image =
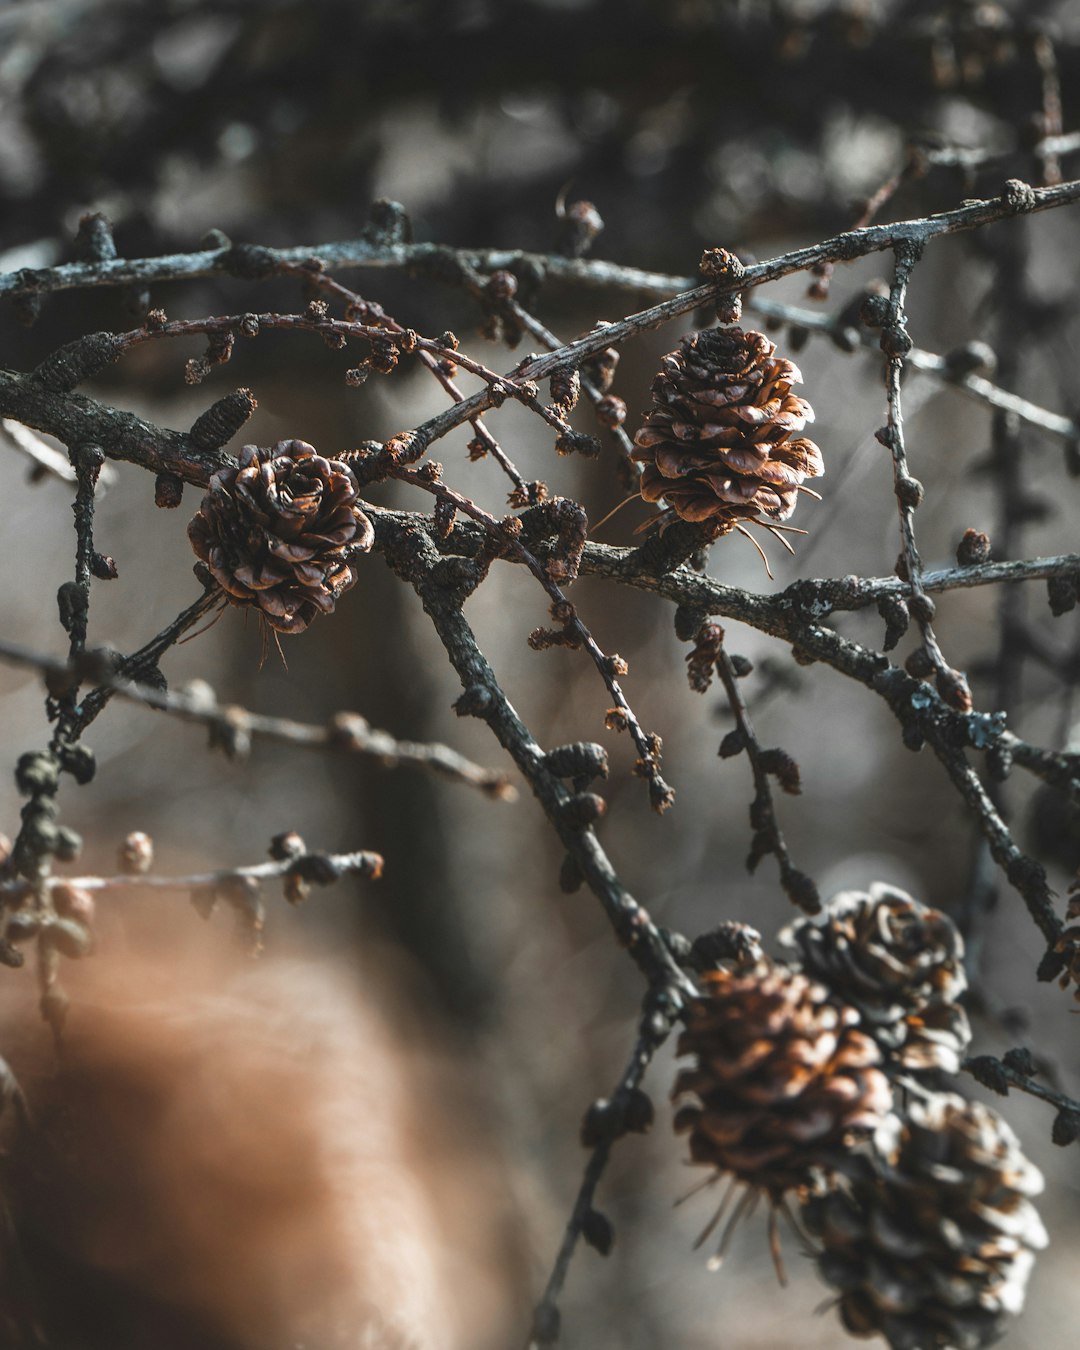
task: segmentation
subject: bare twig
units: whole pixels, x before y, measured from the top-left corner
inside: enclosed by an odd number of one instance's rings
[[[376,545],[394,571],[416,589],[465,691],[455,706],[460,715],[476,716],[486,723],[521,770],[568,854],[574,876],[589,887],[598,898],[617,935],[650,983],[684,993],[693,993],[693,985],[677,964],[665,939],[647,912],[621,882],[591,826],[603,811],[603,803],[594,794],[568,789],[505,695],[461,610],[461,598],[439,581],[440,556],[433,540],[420,530],[399,527],[384,518],[384,528],[377,534]]]
[[[952,365],[945,356],[913,346],[905,358],[909,367],[937,378],[977,401],[1013,414],[1020,420],[1053,436],[1072,442],[1080,442],[1080,425],[1070,418],[1048,410],[1005,389],[983,376],[972,373],[963,373]],[[878,347],[878,338],[866,328],[852,329],[842,327],[835,316],[822,314],[766,297],[754,296],[747,303],[747,308],[767,318],[774,319],[836,339],[842,336],[846,344],[849,335],[856,334],[861,347],[869,351]]]
[[[558,351],[562,345],[558,338],[515,300],[510,300],[509,307],[515,319],[550,351]],[[629,480],[628,486],[634,484],[641,475],[642,467],[632,459],[633,443],[622,426],[610,426],[609,429],[621,453],[621,468]],[[583,372],[580,376],[582,390],[595,408],[605,397],[604,392]]]
[[[867,198],[852,225],[853,230],[866,227],[904,184],[912,178],[923,176],[929,167],[929,159],[915,147],[908,151],[903,165],[884,182]],[[827,300],[833,274],[835,270],[835,261],[829,260],[817,264],[811,269],[814,279],[808,289],[809,297],[819,301]]]
[[[542,1296],[535,1310],[528,1345],[540,1347],[550,1345],[558,1340],[560,1324],[559,1301],[579,1239],[596,1214],[594,1203],[596,1191],[621,1128],[625,1129],[625,1118],[628,1104],[640,1085],[653,1057],[668,1035],[662,1023],[646,1015],[632,1053],[610,1098],[604,1104],[604,1113],[611,1126],[592,1147],[552,1270]]]
[[[196,889],[220,887],[232,879],[241,878],[264,881],[299,873],[309,880],[316,879],[308,874],[318,871],[312,860],[322,860],[329,880],[331,871],[337,875],[355,874],[365,878],[376,879],[381,875],[384,860],[378,853],[359,851],[345,854],[300,853],[290,857],[229,869],[221,869],[210,872],[173,876],[162,876],[149,874],[102,876],[51,876],[46,883],[47,888],[68,887],[88,891],[114,892],[126,890],[142,890],[191,891]],[[17,904],[28,891],[27,883],[17,880],[2,880],[0,884],[0,895],[10,904]]]
[[[528,261],[547,275],[584,285],[621,288],[632,292],[670,294],[673,280],[671,276],[601,261],[496,249],[452,250],[433,244],[382,243],[361,238],[281,249],[258,247],[259,274],[270,275],[280,264],[302,264],[315,257],[335,271],[357,266],[425,269],[425,265],[449,254],[481,272],[509,269]],[[1073,181],[1020,194],[1007,190],[1000,197],[974,202],[935,216],[853,230],[749,268],[734,290],[758,285],[824,261],[843,261],[892,248],[907,240],[925,241],[938,236],[988,225],[1018,213],[1051,209],[1080,199],[1080,181]],[[146,258],[63,264],[35,271],[29,280],[20,272],[0,274],[0,294],[45,293],[84,287],[109,286],[252,273],[243,256],[233,246]],[[676,313],[687,312],[719,293],[715,287],[698,286],[695,278],[674,278],[676,289],[688,291]],[[626,334],[612,333],[612,341]]]
[[[788,642],[806,658],[818,660],[861,683],[885,699],[904,729],[905,740],[913,749],[928,743],[974,814],[995,859],[1025,903],[1037,927],[1052,947],[1063,931],[1043,869],[1019,849],[960,747],[989,748],[1002,729],[991,716],[953,709],[929,687],[889,662],[887,657],[839,635],[819,621],[831,608],[827,601],[819,610],[813,585],[800,597],[799,583],[775,598],[757,596],[718,584],[685,567],[659,577],[642,568],[635,550],[603,550],[600,571],[630,585],[647,589],[706,614],[719,614],[738,619]],[[583,570],[592,571],[601,545],[585,550]],[[1052,962],[1039,967],[1043,978],[1053,978]],[[610,555],[621,552],[618,562]]]
[[[1044,135],[1034,152],[1042,165],[1042,181],[1046,186],[1061,183],[1061,172],[1059,154],[1055,143],[1062,139],[1063,123],[1060,76],[1054,44],[1048,32],[1043,31],[1036,34],[1034,42],[1034,54],[1040,72],[1042,85],[1042,102],[1041,129]]]
[[[661,813],[670,806],[675,793],[661,776],[659,744],[657,736],[644,732],[616,677],[627,672],[621,657],[604,653],[555,578],[554,561],[542,564],[520,539],[520,525],[517,531],[508,528],[470,500],[421,471],[401,468],[393,471],[392,476],[428,491],[463,514],[480,523],[497,544],[525,564],[538,580],[552,602],[554,616],[572,642],[585,648],[602,678],[614,706],[609,711],[609,720],[629,732],[639,756],[637,771],[648,781],[651,805]],[[577,573],[576,557],[569,566],[561,558],[558,574],[573,580]]]
[[[811,878],[794,867],[777,815],[769,772],[775,773],[786,791],[799,792],[799,771],[795,762],[781,752],[764,749],[758,740],[734,664],[726,649],[720,647],[716,667],[728,698],[743,748],[751,764],[755,793],[751,809],[751,822],[754,832],[748,864],[752,870],[765,852],[776,856],[782,886],[794,904],[810,913],[820,910],[818,891]]]
[[[952,669],[942,654],[932,623],[934,607],[924,588],[922,561],[916,544],[914,523],[915,513],[923,498],[923,486],[909,473],[901,403],[901,386],[906,357],[912,344],[907,331],[905,304],[911,272],[921,255],[922,243],[906,242],[895,249],[894,279],[890,292],[888,317],[882,328],[881,346],[886,358],[887,425],[877,432],[877,437],[889,450],[892,458],[894,487],[899,516],[902,553],[898,568],[909,587],[908,604],[921,632],[927,668],[922,674],[935,674],[939,691],[946,700],[965,711],[971,708],[971,693],[962,674]]]
[[[325,726],[255,713],[239,706],[219,704],[212,689],[200,680],[174,691],[130,683],[119,675],[103,685],[119,697],[210,728],[216,742],[236,753],[250,738],[257,737],[305,748],[327,749],[373,757],[385,767],[408,765],[428,768],[440,774],[475,787],[500,800],[513,801],[518,794],[506,774],[480,767],[446,745],[396,739],[387,732],[370,727],[358,713],[336,713]],[[0,639],[0,660],[37,669],[57,683],[77,679],[79,667]]]
[[[1080,806],[1080,754],[1066,750],[1057,751],[1036,746],[1005,730],[1001,735],[999,743],[1011,762],[1065,795],[1076,804]]]
[[[1077,1124],[1080,1125],[1080,1102],[1050,1087],[1044,1085],[993,1056],[986,1055],[964,1058],[960,1067],[986,1086],[991,1086],[1002,1095],[1007,1095],[1009,1088],[1014,1087],[1023,1092],[1056,1107],[1059,1111],[1071,1113],[1077,1117]]]
[[[207,614],[223,603],[222,592],[214,585],[197,600],[187,607],[169,624],[137,651],[112,663],[108,672],[108,682],[100,685],[80,700],[78,716],[73,723],[73,732],[80,735],[93,721],[116,693],[122,680],[144,682],[156,674],[161,657]]]

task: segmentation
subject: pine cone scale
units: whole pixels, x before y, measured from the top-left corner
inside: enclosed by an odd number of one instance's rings
[[[316,555],[316,549],[314,544],[302,544],[291,542],[285,539],[277,539],[268,537],[267,542],[268,551],[273,556],[289,564],[307,562]]]

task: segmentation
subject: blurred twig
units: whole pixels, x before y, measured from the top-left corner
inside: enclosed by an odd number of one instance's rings
[[[913,346],[907,354],[907,364],[913,369],[933,376],[990,407],[1014,414],[1019,419],[1049,434],[1071,442],[1080,442],[1080,425],[1070,418],[1048,410],[1001,387],[984,376],[960,370],[945,356]],[[835,316],[822,314],[765,297],[753,296],[746,307],[766,318],[771,318],[833,338],[847,349],[853,339],[864,349],[873,350],[879,346],[877,336],[865,328],[855,328],[844,324]]]
[[[220,705],[211,687],[201,680],[171,691],[133,683],[119,676],[105,679],[105,687],[119,697],[210,728],[215,742],[239,755],[253,736],[306,748],[325,749],[370,756],[386,767],[410,765],[426,768],[479,789],[500,800],[513,801],[518,794],[506,774],[480,767],[446,745],[396,739],[387,732],[370,727],[358,713],[337,712],[324,726],[255,713],[236,705]],[[79,681],[80,666],[51,658],[0,638],[0,660],[36,669],[49,678],[51,686]],[[100,680],[103,673],[92,660],[84,664],[82,672]]]
[[[603,1237],[593,1236],[593,1241],[603,1252],[614,1236],[606,1221],[594,1208],[595,1194],[617,1138],[629,1128],[647,1129],[651,1113],[643,1123],[627,1124],[628,1108],[636,1093],[640,1095],[640,1084],[654,1055],[667,1038],[668,1026],[663,1019],[646,1012],[633,1051],[610,1098],[592,1108],[604,1123],[595,1131],[601,1136],[594,1141],[547,1285],[534,1313],[529,1346],[546,1346],[558,1340],[560,1327],[559,1300],[579,1238],[592,1228],[601,1230]],[[583,1129],[583,1142],[590,1143],[588,1129]]]
[[[69,484],[75,484],[76,475],[67,456],[49,445],[32,431],[17,421],[5,418],[0,420],[0,428],[12,446],[27,457],[32,463],[31,476],[32,481],[47,477]],[[109,485],[116,481],[116,471],[111,465],[104,465],[99,476],[97,494],[100,500]]]
[[[378,853],[359,851],[345,854],[303,852],[283,859],[204,873],[170,876],[148,874],[104,876],[51,876],[43,882],[46,889],[65,887],[87,891],[111,892],[135,889],[182,891],[219,888],[234,879],[245,878],[258,882],[300,874],[305,880],[326,883],[347,874],[354,874],[371,880],[381,876],[384,860]],[[30,892],[30,884],[20,879],[0,880],[0,897],[15,907]]]

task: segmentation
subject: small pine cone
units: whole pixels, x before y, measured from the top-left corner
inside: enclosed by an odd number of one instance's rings
[[[802,479],[823,474],[822,456],[816,444],[804,438],[790,439],[814,418],[811,406],[790,391],[803,378],[792,362],[775,356],[775,344],[761,333],[734,328],[705,330],[684,337],[679,350],[666,355],[652,386],[653,406],[635,437],[634,459],[645,464],[639,491],[649,502],[666,501],[668,520],[676,515],[690,521],[711,521],[725,534],[743,520],[782,521],[792,516]]]
[[[921,904],[902,890],[875,882],[868,892],[843,892],[828,902],[822,923],[800,918],[783,931],[780,941],[797,949],[803,971],[826,985],[838,1000],[859,1010],[863,1025],[896,1065],[916,1073],[937,1069],[957,1074],[961,1056],[972,1038],[966,1015],[956,1001],[966,990],[962,938],[949,916]]]
[[[882,1055],[872,1040],[858,1029],[858,1013],[831,1004],[825,988],[784,966],[762,962],[749,971],[710,970],[701,975],[702,996],[689,1001],[678,1053],[696,1056],[695,1066],[680,1071],[673,1094],[677,1099],[691,1093],[698,1102],[681,1106],[675,1118],[676,1131],[689,1132],[692,1161],[710,1164],[776,1196],[806,1182],[811,1168],[827,1165],[855,1134],[873,1132],[892,1108],[890,1084],[877,1067]]]
[[[345,549],[367,551],[374,540],[373,524],[357,505],[358,487],[352,471],[342,462],[323,458],[307,443],[289,439],[269,448],[246,446],[240,451],[239,467],[220,470],[210,480],[210,489],[187,529],[192,546],[234,605],[256,607],[263,619],[278,633],[301,633],[318,613],[331,613],[339,596],[356,582]]]
[[[1034,1251],[1047,1245],[1047,1234],[1029,1198],[1043,1190],[1043,1176],[1023,1155],[1011,1128],[989,1107],[951,1095],[935,1095],[925,1102],[912,1102],[906,1120],[892,1119],[879,1130],[873,1153],[850,1161],[848,1186],[807,1200],[802,1212],[807,1228],[823,1243],[817,1266],[824,1280],[840,1291],[839,1308],[845,1327],[856,1336],[883,1335],[894,1350],[977,1350],[1001,1336],[1005,1315],[1020,1313]]]

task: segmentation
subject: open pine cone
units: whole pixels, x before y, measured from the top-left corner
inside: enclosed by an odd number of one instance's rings
[[[268,448],[246,445],[240,452],[238,467],[222,469],[210,479],[209,489],[187,530],[193,548],[234,605],[256,607],[261,617],[279,633],[301,633],[317,614],[332,612],[338,597],[356,581],[345,550],[367,551],[375,538],[372,523],[357,504],[358,488],[353,472],[342,462],[323,458],[307,442],[288,439]]]
[[[680,1071],[673,1094],[677,1100],[692,1093],[697,1102],[681,1106],[675,1118],[676,1131],[689,1132],[692,1161],[710,1164],[776,1196],[805,1182],[812,1166],[825,1166],[856,1134],[873,1132],[892,1108],[892,1089],[877,1067],[882,1055],[873,1041],[858,1029],[858,1012],[831,1004],[826,989],[800,974],[762,962],[750,972],[708,971],[700,977],[703,993],[689,1002],[678,1053],[696,1056],[695,1066]]]
[[[801,382],[801,375],[793,362],[775,356],[775,344],[763,334],[734,327],[692,333],[683,338],[679,350],[666,354],[652,387],[653,406],[635,436],[634,458],[644,463],[639,490],[648,502],[665,501],[671,513],[691,522],[711,521],[720,535],[744,521],[781,522],[792,516],[802,480],[823,474],[822,456],[814,441],[791,437],[813,419],[811,404],[791,393],[792,384]]]
[[[886,1050],[889,1060],[912,1073],[935,1069],[955,1074],[972,1036],[966,1014],[956,1001],[968,987],[963,966],[964,940],[948,915],[923,905],[903,891],[883,883],[872,883],[869,892],[843,892],[828,903],[821,922],[798,919],[781,933],[781,941],[798,949],[802,970],[826,985],[840,1002],[858,1008],[864,1029]]]
[[[1005,1315],[1020,1312],[1034,1250],[1047,1246],[1047,1234],[1029,1198],[1043,1190],[1042,1175],[1023,1155],[1012,1131],[991,1108],[950,1095],[936,1095],[924,1103],[912,1102],[908,1119],[887,1121],[875,1140],[875,1150],[850,1161],[850,1185],[807,1200],[801,1213],[808,1228],[823,1244],[818,1263],[823,1279],[840,1291],[839,1307],[844,1324],[855,1336],[884,1335],[893,1350],[977,1350],[1001,1336]]]

